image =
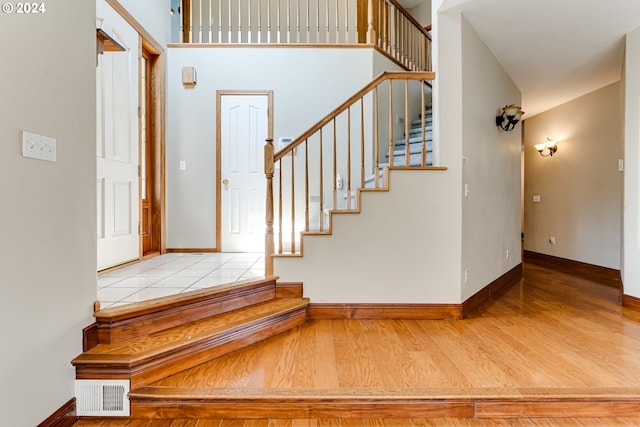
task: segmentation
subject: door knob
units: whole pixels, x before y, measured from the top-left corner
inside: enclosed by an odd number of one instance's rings
[[[221,182],[225,185],[228,185],[229,184],[229,180],[228,179],[225,179]]]

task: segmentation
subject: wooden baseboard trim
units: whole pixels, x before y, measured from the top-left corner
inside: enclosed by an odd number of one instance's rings
[[[629,295],[624,294],[622,297],[622,306],[628,308],[640,311],[640,298]]]
[[[622,283],[620,270],[585,263],[535,252],[525,250],[523,258],[525,262],[537,265],[567,274],[583,278],[609,286],[618,289],[622,289]]]
[[[467,315],[483,303],[496,294],[509,288],[520,281],[523,276],[523,271],[522,264],[520,264],[515,267],[470,297],[462,303],[462,314],[463,318],[469,316]]]
[[[167,248],[165,253],[216,253],[220,251],[216,248]]]
[[[303,282],[276,282],[276,298],[303,298]]]
[[[353,319],[408,319],[433,320],[462,319],[472,311],[492,296],[506,289],[519,282],[522,278],[522,263],[515,267],[488,285],[461,304],[377,304],[365,303],[361,304],[355,303],[311,303],[308,309],[308,318],[318,320]]]
[[[348,303],[344,304],[340,303],[311,303],[308,309],[308,318],[316,320],[357,319],[405,319],[428,320],[435,320],[458,319],[462,318],[461,304],[375,304],[371,303],[355,304]]]
[[[37,426],[39,427],[71,427],[78,419],[76,411],[76,398],[74,397],[66,403],[45,420]]]

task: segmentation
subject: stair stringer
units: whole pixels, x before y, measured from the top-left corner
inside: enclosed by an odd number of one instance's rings
[[[304,282],[304,297],[310,299],[312,303],[352,303],[411,304],[416,303],[461,304],[460,265],[460,223],[450,216],[460,202],[456,195],[441,190],[450,178],[445,172],[446,168],[392,168],[386,181],[389,191],[365,189],[357,191],[357,209],[346,212],[359,215],[347,215],[343,212],[331,212],[328,233],[304,233],[302,239],[304,244],[301,256],[274,256],[274,272],[284,281]]]

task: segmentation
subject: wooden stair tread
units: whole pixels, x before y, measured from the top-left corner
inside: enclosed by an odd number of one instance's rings
[[[183,347],[196,345],[201,341],[209,342],[217,336],[226,337],[233,336],[234,332],[255,323],[261,323],[265,317],[271,317],[292,311],[304,308],[308,305],[308,300],[300,298],[284,298],[269,301],[200,320],[114,344],[100,344],[72,360],[73,365],[92,365],[112,364],[129,366],[160,355],[176,351]]]

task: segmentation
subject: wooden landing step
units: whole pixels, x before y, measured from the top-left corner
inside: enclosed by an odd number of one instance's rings
[[[94,313],[98,330],[98,343],[106,344],[120,342],[208,317],[276,298],[277,276],[268,276],[263,278],[234,282],[224,285],[192,291],[102,310]]]
[[[346,389],[223,389],[156,387],[144,387],[130,392],[132,418],[158,419],[167,418],[371,418],[476,418],[569,417],[577,418],[614,417],[638,417],[640,413],[640,388],[528,388],[418,389],[356,388]]]
[[[96,318],[112,317],[117,333],[110,337],[111,342],[99,344],[74,359],[72,363],[76,368],[76,379],[130,379],[132,389],[148,384],[298,326],[305,322],[308,300],[301,298],[276,298],[275,279],[271,279],[248,282],[221,288],[160,299],[135,307],[110,310],[107,316],[100,312],[96,313]]]

